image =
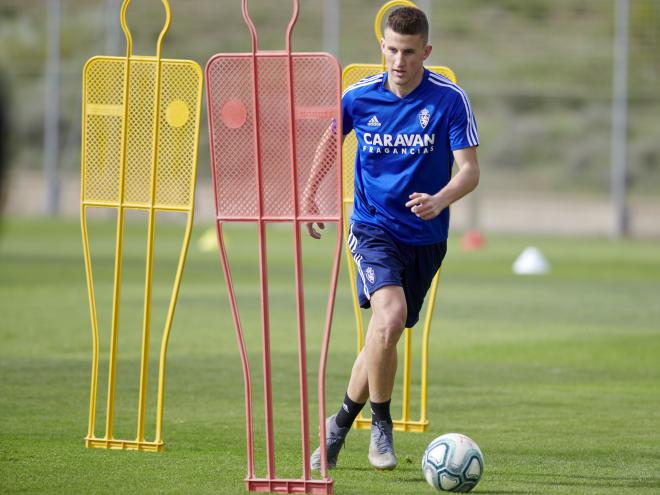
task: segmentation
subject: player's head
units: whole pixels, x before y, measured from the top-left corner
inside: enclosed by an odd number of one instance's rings
[[[420,9],[412,7],[403,7],[394,10],[389,16],[384,30],[381,42],[381,48],[385,58],[389,81],[396,85],[405,87],[413,81],[417,81],[423,68],[423,63],[431,53],[432,48],[428,43],[428,22],[426,16]]]
[[[429,26],[427,18],[423,11],[414,7],[401,7],[392,11],[388,17],[385,29],[390,30],[401,35],[420,35],[425,46],[428,42]]]

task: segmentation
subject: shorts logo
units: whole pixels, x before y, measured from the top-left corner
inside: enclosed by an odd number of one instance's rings
[[[420,111],[420,112],[418,116],[419,121],[422,128],[424,129],[428,125],[430,118],[430,114],[429,109],[425,108]]]
[[[372,267],[368,266],[365,271],[365,275],[370,284],[374,284],[375,280],[375,273]]]

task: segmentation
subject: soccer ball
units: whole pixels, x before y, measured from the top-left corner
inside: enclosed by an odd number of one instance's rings
[[[455,492],[469,492],[476,486],[482,476],[484,465],[483,456],[477,444],[467,436],[456,433],[449,433],[438,437],[429,444],[422,459],[422,470],[428,483],[437,490]]]

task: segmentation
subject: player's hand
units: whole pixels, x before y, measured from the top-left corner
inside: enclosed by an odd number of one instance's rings
[[[316,223],[312,222],[310,223],[306,223],[305,225],[310,236],[311,237],[315,239],[320,239],[321,237],[321,233],[314,228],[315,224],[322,231],[325,227],[324,223],[320,222]]]
[[[423,220],[430,220],[438,216],[444,207],[437,198],[438,197],[424,193],[419,193],[415,192],[409,195],[410,200],[404,205],[407,207],[419,218]]]
[[[319,210],[318,206],[316,202],[313,198],[311,194],[303,194],[303,210],[306,215],[319,215]],[[325,226],[323,222],[307,222],[305,226],[310,237],[317,239],[321,239],[321,233],[315,229],[315,224],[319,230],[324,230]]]

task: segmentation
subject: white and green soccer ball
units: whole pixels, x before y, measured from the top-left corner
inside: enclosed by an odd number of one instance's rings
[[[456,433],[449,433],[438,437],[429,443],[422,460],[422,470],[428,483],[437,490],[453,492],[469,492],[476,486],[482,475],[484,467],[483,456],[479,447],[473,440],[464,435]]]

